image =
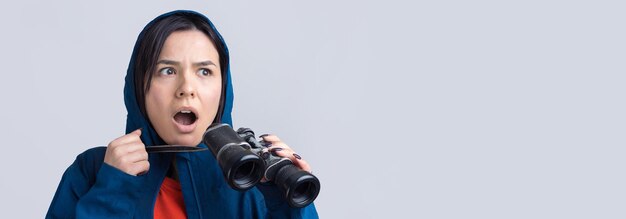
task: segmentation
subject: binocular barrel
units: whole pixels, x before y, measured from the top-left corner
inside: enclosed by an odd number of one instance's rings
[[[284,158],[271,155],[262,157],[260,156],[264,147],[254,138],[254,132],[247,128],[241,128],[236,132],[227,124],[212,124],[207,130],[204,135],[203,142],[207,145],[218,161],[227,181],[232,188],[239,190],[246,190],[250,188],[260,181],[264,176],[275,183],[283,193],[290,206],[300,208],[306,206],[315,200],[320,190],[320,183],[317,177],[306,171],[304,171],[294,165],[288,158]]]
[[[250,150],[250,146],[244,141],[226,124],[213,124],[208,128],[203,137],[203,141],[208,147],[216,158],[225,175],[226,180],[231,188],[242,191],[252,187],[262,179],[265,166],[264,161]]]
[[[308,172],[302,170],[292,164],[290,165],[286,165],[279,169],[273,180],[285,194],[284,195],[290,206],[299,208],[304,207],[314,201],[319,193],[320,183],[316,177]]]

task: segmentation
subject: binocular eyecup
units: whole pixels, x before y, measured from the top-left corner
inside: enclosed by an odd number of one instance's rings
[[[286,165],[278,170],[274,180],[275,184],[279,186],[285,193],[285,199],[289,202],[290,206],[299,208],[304,207],[315,200],[318,194],[319,194],[320,186],[319,180],[314,175],[300,169],[294,165]]]
[[[262,175],[265,164],[259,157],[248,150],[244,150],[239,146],[232,146],[232,147],[225,149],[221,155],[222,159],[218,159],[218,161],[223,170],[228,183],[233,188],[240,191],[249,189],[255,185],[262,179]]]

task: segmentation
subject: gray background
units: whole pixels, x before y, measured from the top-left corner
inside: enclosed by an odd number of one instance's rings
[[[321,218],[625,218],[626,195],[624,169],[626,119],[625,88],[625,4],[620,1],[316,1],[93,1],[3,1],[0,5],[0,59],[2,70],[0,82],[0,132],[2,143],[0,157],[0,208],[4,218],[40,218],[45,214],[63,172],[79,153],[93,146],[104,145],[123,134],[126,114],[122,94],[123,80],[134,41],[145,24],[159,14],[176,9],[193,9],[208,15],[222,33],[230,47],[236,98],[234,114],[235,126],[249,126],[261,133],[276,133],[309,161],[324,187],[316,203]]]

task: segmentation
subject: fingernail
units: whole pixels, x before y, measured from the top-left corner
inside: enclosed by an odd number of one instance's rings
[[[271,151],[272,155],[277,156],[279,156],[275,153],[284,149],[280,148],[272,148],[271,150],[270,148],[270,153]]]
[[[271,135],[269,134],[263,134],[259,136],[261,138]]]
[[[262,146],[267,147],[271,147],[272,144],[269,142],[262,141],[262,143],[261,141]]]
[[[299,160],[303,159],[301,157],[301,156],[295,153],[293,153],[293,156]]]

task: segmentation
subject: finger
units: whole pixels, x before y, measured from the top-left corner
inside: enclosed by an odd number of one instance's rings
[[[120,158],[120,162],[121,160],[124,164],[128,164],[137,163],[143,161],[147,161],[148,159],[148,153],[144,151],[136,151],[125,155],[124,157]]]
[[[296,153],[292,150],[288,149],[284,149],[280,148],[280,150],[276,150],[272,153],[278,156],[287,158],[291,160],[293,164],[299,167],[299,168],[308,172],[311,172],[311,169],[308,163],[304,160],[303,160],[301,156]],[[269,150],[272,151],[272,149]]]
[[[126,149],[127,153],[131,153],[139,151],[142,151],[147,153],[145,144],[142,143],[144,142],[133,142],[123,146]]]
[[[135,142],[136,141],[141,142],[141,133],[142,133],[141,129],[138,129],[130,133],[125,135],[122,142],[121,143],[123,144],[131,142]]]
[[[306,161],[303,159],[297,159],[297,158],[298,157],[294,156],[296,159],[294,161],[292,158],[292,162],[301,169],[310,173],[311,173],[311,168],[307,161]]]
[[[283,148],[278,147],[274,148],[271,148],[269,151],[275,156],[284,157],[288,157],[294,153],[294,151],[289,148]]]
[[[141,136],[142,132],[142,128],[140,128],[128,134],[133,134],[138,136],[139,138]]]
[[[135,176],[139,175],[144,174],[149,170],[150,164],[147,160],[145,161],[143,161],[135,163],[132,165],[128,173]]]
[[[117,146],[122,145],[133,142],[137,141],[141,141],[140,134],[141,136],[141,130],[139,129],[127,134],[122,136],[112,141],[109,145],[110,146]]]
[[[261,135],[260,138],[262,138],[264,141],[269,142],[277,142],[281,140],[276,136],[272,134],[263,134],[265,135]]]
[[[127,154],[137,151],[145,151],[145,145],[142,143],[131,143],[129,144],[121,145],[114,147],[110,148],[111,151],[113,156],[117,158],[119,158],[124,156]]]
[[[275,142],[272,142],[268,145],[266,146],[268,147],[275,148],[273,147],[287,148],[291,148],[288,145],[283,142],[279,141]]]

